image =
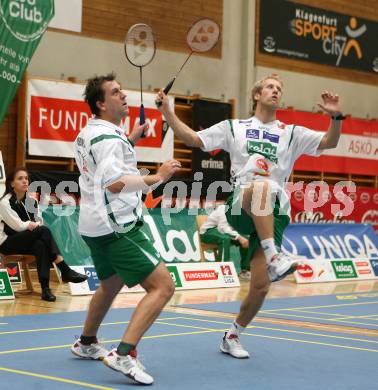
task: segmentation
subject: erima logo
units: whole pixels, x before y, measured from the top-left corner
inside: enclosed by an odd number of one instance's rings
[[[247,144],[247,151],[249,155],[253,155],[254,153],[258,153],[262,155],[274,163],[277,163],[278,159],[277,158],[277,146],[272,145],[269,143],[265,142],[253,141],[249,141],[248,139]]]

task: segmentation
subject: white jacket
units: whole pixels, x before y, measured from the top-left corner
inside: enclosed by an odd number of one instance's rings
[[[30,221],[22,221],[18,215],[11,207],[9,201],[12,195],[13,194],[7,194],[0,202],[0,220],[1,218],[0,227],[0,245],[6,240],[8,236],[4,231],[4,223],[14,230],[18,232],[27,230]]]

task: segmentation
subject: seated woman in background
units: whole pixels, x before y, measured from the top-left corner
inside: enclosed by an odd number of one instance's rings
[[[28,210],[26,202],[29,183],[29,176],[26,168],[16,168],[11,174],[7,176],[5,193],[0,201],[0,253],[7,254],[33,254],[36,258],[38,276],[42,291],[41,299],[48,301],[55,301],[56,297],[49,288],[50,270],[52,263],[56,264],[60,271],[63,282],[80,283],[86,280],[87,276],[74,271],[64,262],[56,243],[48,227],[43,226],[43,221],[38,211],[38,203],[36,199],[28,198],[34,206],[32,209]]]

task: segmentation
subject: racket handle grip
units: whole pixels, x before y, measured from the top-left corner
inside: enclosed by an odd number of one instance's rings
[[[140,119],[140,125],[143,125],[145,122],[145,115],[144,106],[142,103],[140,106],[140,111],[139,115]]]
[[[140,121],[139,120],[140,125],[144,125],[145,123],[145,113],[144,106],[142,103],[140,106],[140,111],[139,115]],[[145,138],[145,133],[143,132],[141,136],[141,138]]]
[[[166,86],[163,90],[164,94],[168,94],[168,93],[172,87],[176,78],[175,76]],[[162,102],[156,102],[156,106],[159,107],[162,105]]]
[[[175,79],[174,77],[166,86],[163,91],[165,94],[169,94],[168,93],[172,87],[174,83]]]

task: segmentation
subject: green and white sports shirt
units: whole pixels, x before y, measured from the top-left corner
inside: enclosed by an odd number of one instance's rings
[[[74,143],[74,152],[76,162],[80,171],[79,183],[81,194],[79,225],[78,229],[80,234],[90,237],[94,237],[106,235],[115,231],[120,231],[123,226],[134,222],[140,218],[142,213],[141,191],[130,193],[112,193],[106,188],[111,184],[124,175],[140,175],[137,165],[136,154],[134,148],[125,135],[123,130],[110,122],[99,119],[90,119],[87,125],[79,134]]]
[[[249,169],[245,169],[249,160],[253,155],[258,154],[268,159],[271,166],[269,179],[273,190],[280,194],[281,204],[289,202],[287,196],[283,189],[293,168],[295,162],[302,154],[317,156],[321,154],[318,147],[325,133],[294,125],[287,125],[277,120],[267,123],[263,123],[254,116],[246,120],[226,120],[197,133],[204,144],[203,151],[211,151],[217,149],[222,149],[230,153],[231,165],[231,175],[235,185],[242,186],[251,181],[247,174]]]

